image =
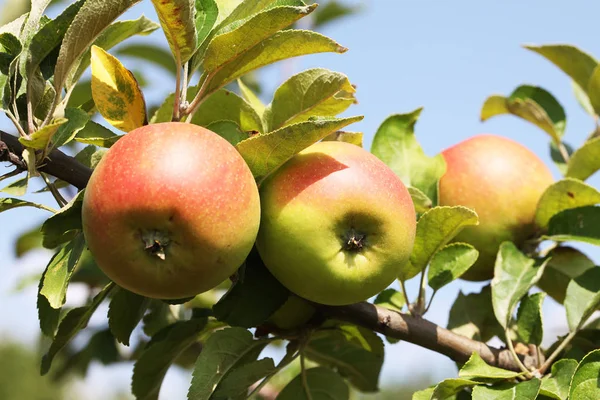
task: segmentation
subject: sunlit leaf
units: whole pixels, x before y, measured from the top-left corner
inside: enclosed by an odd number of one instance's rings
[[[153,4],[174,57],[182,64],[188,61],[195,51],[197,42],[196,29],[194,18],[195,13],[194,0],[174,0],[168,1],[152,0]]]
[[[547,227],[552,216],[553,216],[564,210],[584,206],[592,205],[600,203],[600,192],[593,187],[584,183],[578,179],[566,178],[555,183],[548,187],[540,199],[537,208],[535,219],[538,226],[543,227]]]

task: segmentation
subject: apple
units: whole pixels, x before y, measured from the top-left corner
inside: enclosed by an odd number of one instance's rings
[[[416,228],[415,211],[410,195],[402,182],[388,166],[363,148],[344,142],[327,141],[317,143],[305,149],[288,161],[265,180],[260,186],[262,217],[256,245],[265,265],[281,283],[298,296],[317,303],[331,305],[344,305],[365,300],[383,290],[395,280],[401,267],[408,261],[413,246]]]
[[[479,225],[466,227],[455,237],[454,241],[465,242],[474,246],[479,252],[479,260],[460,278],[472,281],[481,281],[491,279],[493,275],[495,259],[500,245],[503,241],[511,241],[520,246],[535,233],[536,228],[534,219],[538,201],[545,190],[554,181],[550,170],[535,154],[520,144],[510,139],[492,134],[480,134],[457,144],[441,152],[448,166],[439,183],[439,206],[454,206],[461,205],[475,210],[479,217]]]
[[[234,273],[249,254],[255,240],[260,220],[260,200],[257,186],[249,168],[235,148],[217,134],[204,128],[187,123],[170,122],[147,125],[129,132],[111,147],[94,170],[84,195],[82,215],[84,235],[89,249],[101,270],[117,284],[135,293],[152,298],[177,299],[191,297],[215,287]]]
[[[303,299],[292,294],[291,293],[286,302],[269,318],[267,322],[272,324],[278,328],[284,330],[291,330],[299,327],[305,324],[312,318],[316,310],[310,303]]]

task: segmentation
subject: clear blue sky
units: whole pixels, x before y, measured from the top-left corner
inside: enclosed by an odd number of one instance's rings
[[[558,178],[558,172],[549,160],[547,135],[532,125],[511,116],[497,117],[485,123],[479,122],[479,112],[486,97],[495,93],[508,94],[517,86],[524,83],[542,86],[555,95],[565,108],[568,120],[565,140],[578,147],[593,128],[592,120],[582,111],[572,95],[570,81],[562,72],[539,56],[522,48],[522,44],[570,43],[600,58],[600,43],[594,33],[600,11],[600,4],[587,1],[466,1],[456,2],[404,0],[372,0],[363,2],[364,10],[361,14],[325,28],[323,32],[350,49],[343,55],[311,55],[274,67],[266,68],[261,74],[271,89],[292,73],[318,66],[345,73],[356,86],[359,103],[345,114],[363,114],[366,119],[350,128],[365,132],[365,145],[369,147],[378,125],[390,114],[407,112],[423,106],[424,110],[416,127],[417,136],[428,154],[433,155],[451,145],[478,133],[490,132],[510,137],[528,147],[549,164]],[[42,211],[22,209],[0,214],[1,239],[0,244],[0,332],[33,344],[38,331],[35,304],[35,286],[15,295],[11,291],[18,276],[41,269],[50,255],[39,252],[18,261],[13,258],[13,240],[18,233],[33,226],[45,217]],[[382,378],[383,384],[429,373],[439,380],[456,374],[453,362],[432,352],[402,342],[388,347]],[[107,387],[128,391],[130,369],[126,366],[110,372],[95,366],[89,379],[100,399]],[[446,323],[449,308],[460,289],[467,291],[477,290],[481,285],[458,282],[442,290],[436,297],[429,318],[442,325]],[[556,334],[564,333],[564,312],[550,300],[545,301],[546,343],[552,342]],[[153,103],[173,85],[157,70],[149,69],[151,85],[146,92],[147,98]],[[164,398],[183,398],[189,377],[175,372],[169,374]],[[125,14],[129,19],[143,14],[156,21],[150,2],[146,0]],[[600,260],[600,253],[590,246],[583,246],[595,260]],[[31,195],[30,199],[53,204],[49,196]],[[0,118],[0,128],[11,131],[7,118]],[[160,31],[150,37],[162,44],[166,43]],[[598,187],[599,179],[597,175],[589,181]],[[134,68],[136,63],[124,60],[127,67]],[[70,300],[78,296],[76,290]],[[413,283],[409,288],[415,294]]]

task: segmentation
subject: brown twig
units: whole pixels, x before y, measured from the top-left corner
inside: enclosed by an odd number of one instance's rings
[[[315,305],[324,316],[352,323],[369,329],[387,336],[409,342],[442,354],[459,363],[465,363],[474,352],[478,353],[484,361],[490,365],[514,371],[521,371],[508,349],[498,349],[481,342],[459,335],[422,318],[400,313],[365,302],[342,306],[333,306]],[[85,187],[91,175],[92,170],[71,157],[55,149],[49,156],[47,161],[39,170],[70,183],[81,190]],[[5,143],[8,149],[15,154],[20,154],[23,148],[16,137],[0,131],[0,141]],[[541,364],[536,355],[520,355],[522,363],[528,368],[534,368]]]

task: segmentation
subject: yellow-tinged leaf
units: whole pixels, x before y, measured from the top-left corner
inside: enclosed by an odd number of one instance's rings
[[[187,62],[193,54],[196,48],[197,39],[196,34],[196,28],[194,18],[194,1],[190,0],[152,0],[153,4],[170,47],[173,54],[181,63]]]
[[[51,140],[53,136],[57,131],[60,126],[68,121],[68,120],[64,118],[60,118],[55,120],[54,122],[45,126],[41,129],[31,134],[29,138],[21,137],[19,138],[19,142],[25,146],[31,148],[38,150],[42,150],[46,149]]]
[[[145,100],[138,84],[133,74],[122,65],[116,58],[97,46],[93,46],[91,53],[91,63],[92,75],[91,86],[93,99],[101,115],[113,126],[123,131],[128,132],[147,123]]]

